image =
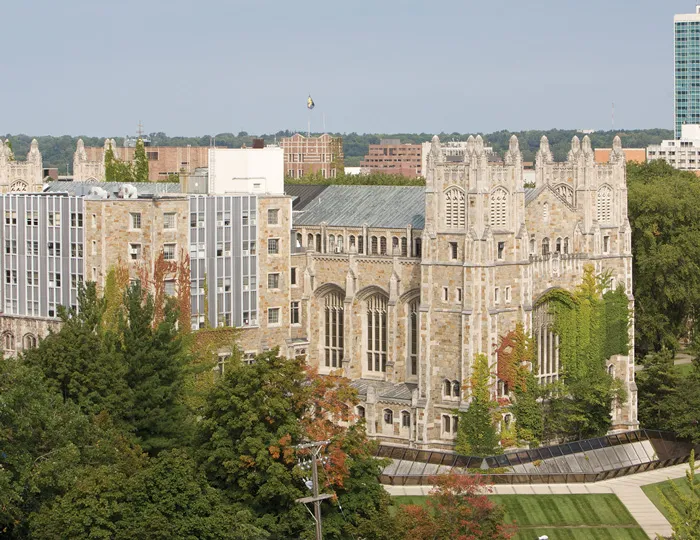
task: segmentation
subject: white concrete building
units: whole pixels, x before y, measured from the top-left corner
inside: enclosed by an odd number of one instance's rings
[[[700,171],[700,125],[696,124],[685,124],[681,126],[681,135],[680,139],[662,141],[659,145],[650,145],[647,149],[647,161],[652,161],[660,159],[665,161],[675,168],[682,170],[695,171]]]
[[[239,149],[217,148],[209,148],[208,192],[219,194],[231,193],[284,194],[284,150],[279,147],[266,147],[264,148],[243,148]]]

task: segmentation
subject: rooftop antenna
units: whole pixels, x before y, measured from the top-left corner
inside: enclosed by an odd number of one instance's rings
[[[616,130],[615,129],[615,105],[613,101],[612,104],[612,119],[611,117],[612,123],[612,131]]]
[[[140,119],[137,128],[137,134],[139,139],[142,139],[143,137],[143,125],[141,120]]]

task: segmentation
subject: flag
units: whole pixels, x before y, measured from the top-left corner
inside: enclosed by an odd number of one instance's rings
[[[315,104],[311,96],[309,94],[307,101],[307,107],[310,111],[311,110],[315,107]]]

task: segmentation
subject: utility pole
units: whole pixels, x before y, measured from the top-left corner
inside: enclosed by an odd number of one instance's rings
[[[314,512],[312,515],[314,519],[316,527],[316,540],[323,540],[322,530],[321,501],[332,497],[332,494],[319,494],[318,477],[318,458],[322,448],[331,442],[327,440],[302,444],[295,447],[298,449],[311,449],[312,472],[311,487],[307,480],[306,485],[312,489],[313,496],[301,498],[296,500],[297,503],[301,503],[305,505],[313,502],[314,508]]]

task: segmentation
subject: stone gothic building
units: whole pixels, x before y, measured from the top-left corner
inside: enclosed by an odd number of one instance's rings
[[[306,186],[288,188],[289,194],[298,196],[293,217],[298,253],[292,255],[293,338],[307,345],[308,358],[323,374],[340,368],[358,387],[362,400],[358,413],[365,416],[370,434],[385,441],[421,447],[451,447],[457,432],[454,411],[467,407],[468,395],[460,385],[468,378],[476,353],[485,353],[494,364],[499,339],[521,322],[537,341],[539,379],[550,383],[559,377],[558,337],[553,334],[546,305],[535,309],[539,297],[553,288],[573,289],[580,283],[585,264],[593,265],[597,273],[610,271],[613,285],[623,284],[632,307],[632,262],[630,228],[628,221],[625,158],[617,137],[608,163],[596,164],[589,139],[574,138],[566,163],[555,163],[546,138],[542,138],[536,161],[537,188],[524,188],[522,156],[514,136],[502,164],[489,161],[481,137],[470,138],[461,155],[446,155],[435,136],[427,158],[426,188],[379,186],[333,186],[311,195]],[[629,399],[612,410],[614,429],[637,428],[633,359],[631,355],[610,357],[607,370],[624,382]],[[503,385],[494,383],[494,392],[504,392]]]
[[[12,152],[6,142],[0,141],[0,192],[4,193],[13,192],[37,192],[42,190],[43,184],[43,170],[42,157],[38,147],[38,143],[35,138],[31,143],[30,151],[28,152],[26,161],[15,161]]]
[[[32,346],[57,324],[57,305],[75,305],[79,283],[92,280],[102,287],[109,268],[125,262],[133,279],[161,253],[168,262],[189,254],[192,329],[207,326],[239,326],[239,345],[247,359],[276,346],[285,356],[302,355],[323,374],[341,369],[358,389],[362,401],[356,413],[366,418],[369,435],[386,442],[422,448],[452,448],[457,431],[456,411],[468,407],[469,394],[464,387],[476,355],[483,352],[495,364],[498,341],[520,322],[537,339],[537,375],[544,384],[560,377],[559,338],[553,331],[548,308],[537,301],[554,288],[573,290],[581,281],[585,264],[612,275],[612,286],[622,285],[633,308],[631,239],[628,219],[625,157],[617,137],[608,163],[596,163],[589,139],[574,138],[566,162],[555,163],[546,138],[542,138],[536,161],[536,188],[524,188],[522,156],[514,136],[503,160],[494,160],[480,137],[470,137],[465,146],[444,148],[435,136],[426,155],[426,187],[338,185],[281,185],[267,190],[248,193],[183,193],[187,184],[149,183],[123,186],[101,182],[58,182],[47,184],[44,193],[0,194],[1,238],[0,274],[5,278],[0,292],[2,345],[7,356]],[[633,357],[610,357],[607,369],[626,387],[628,398],[611,411],[616,431],[638,427]],[[98,163],[88,163],[82,144],[78,145],[75,168],[85,179],[101,177]],[[0,186],[29,177],[0,154]],[[34,143],[23,172],[42,160]],[[502,396],[508,389],[494,379],[493,394]],[[175,277],[165,276],[165,291],[175,291]],[[223,372],[228,352],[221,350],[219,370]]]

